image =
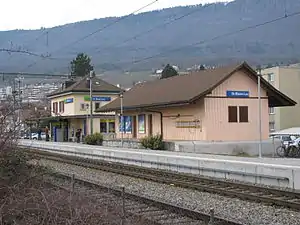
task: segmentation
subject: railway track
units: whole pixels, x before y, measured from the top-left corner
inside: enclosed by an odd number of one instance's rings
[[[124,187],[108,187],[91,180],[88,180],[84,178],[79,178],[71,175],[59,173],[53,173],[44,177],[45,180],[53,185],[71,192],[82,193],[107,208],[113,203],[115,208],[116,203],[120,205],[121,211],[122,224],[126,224],[126,218],[135,218],[144,223],[142,224],[159,225],[163,224],[176,225],[243,225],[236,222],[230,221],[216,217],[212,214],[208,214],[202,213],[176,206],[163,202],[151,199],[126,192]]]
[[[287,207],[294,210],[300,210],[300,192],[270,188],[235,182],[221,180],[199,176],[162,170],[148,168],[144,168],[139,166],[127,165],[119,163],[111,162],[80,157],[78,157],[36,150],[27,150],[26,152],[32,156],[74,165],[86,167],[119,174],[166,184],[173,184],[171,185],[212,193],[219,194],[224,196],[235,197],[245,200],[254,201],[283,207]]]

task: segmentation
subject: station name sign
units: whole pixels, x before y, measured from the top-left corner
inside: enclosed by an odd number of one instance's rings
[[[249,91],[235,91],[229,90],[226,92],[226,96],[232,98],[249,98]]]
[[[73,101],[73,98],[67,98],[69,99],[65,99],[65,103],[68,104],[69,103],[73,103],[74,99]]]
[[[107,97],[97,96],[93,96],[92,99],[92,101],[105,101],[103,102],[111,101],[111,97]],[[85,96],[84,99],[86,101],[90,101],[90,97],[89,96]]]

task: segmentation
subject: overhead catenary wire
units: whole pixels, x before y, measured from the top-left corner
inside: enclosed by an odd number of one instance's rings
[[[95,31],[73,42],[59,49],[60,50],[67,48],[80,42],[108,28],[114,25],[123,20],[136,13],[139,12],[152,5],[159,1],[160,0],[155,0],[142,7],[125,16],[117,18],[116,20]]]
[[[59,48],[50,54],[51,55],[54,53],[61,51],[61,50],[72,46],[79,43],[80,42],[96,34],[97,33],[101,32],[106,29],[116,24],[121,21],[126,19],[132,15],[133,15],[141,11],[154,4],[158,2],[160,0],[154,0],[144,6],[140,7],[139,9],[135,10],[129,14],[125,16],[117,18],[117,19],[112,22],[108,24],[103,27],[100,28],[93,32],[86,35],[71,43],[65,46]],[[28,69],[37,64],[37,62],[34,62],[26,67],[25,69]]]
[[[0,51],[1,52],[16,53],[25,54],[38,57],[42,58],[46,58],[46,56],[34,53],[35,52],[31,52],[26,50],[13,49],[1,48]]]
[[[120,61],[118,62],[125,63],[130,63],[135,64],[143,62],[157,57],[162,56],[168,53],[175,52],[183,49],[187,47],[191,47],[199,45],[213,41],[230,36],[236,34],[243,32],[247,30],[253,29],[267,25],[273,23],[292,17],[300,15],[300,11],[299,11],[279,17],[265,22],[254,25],[248,26],[244,28],[222,34],[209,39],[204,40],[187,45],[176,48],[171,49],[163,52],[158,53],[154,55],[142,58],[137,60],[131,61],[122,62]]]
[[[149,33],[157,29],[167,26],[185,18],[206,8],[210,6],[210,4],[207,4],[201,7],[196,7],[196,9],[177,17],[174,19],[169,21],[170,18],[168,18],[164,21],[168,21],[153,27],[150,29],[146,31],[142,32],[127,39],[118,44],[109,46],[102,49],[96,48],[97,53],[103,51],[101,50],[106,50],[111,48],[113,47],[117,47],[128,42],[132,40],[136,40],[136,39]],[[175,15],[172,16],[176,16],[176,13]]]
[[[0,72],[0,75],[18,75],[22,74],[22,76],[33,76],[37,77],[42,76],[54,77],[58,77],[60,76],[62,77],[67,76],[69,75],[63,74],[58,74],[42,73],[27,73],[11,72]]]
[[[34,43],[44,36],[45,34],[46,36],[46,45],[48,45],[48,37],[50,28],[46,28],[48,29],[43,29],[42,33],[40,34],[36,37],[32,39],[27,43],[25,44],[25,48],[29,46],[33,43]]]
[[[31,46],[31,44],[36,42],[37,41],[46,34],[47,34],[47,45],[48,43],[48,36],[49,32],[48,30],[50,29],[46,29],[46,32],[44,29],[43,32],[36,37],[30,40],[29,42]],[[26,43],[24,48],[24,46],[20,46],[17,48],[25,51],[28,51],[29,53],[28,46],[29,44],[27,43]],[[10,53],[19,53],[17,52],[13,52],[11,51],[9,52],[10,54],[9,58],[7,58],[7,62],[9,62],[13,57],[15,55]]]

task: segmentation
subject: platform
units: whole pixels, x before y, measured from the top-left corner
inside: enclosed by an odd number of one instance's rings
[[[300,190],[300,159],[270,158],[252,158],[202,154],[163,151],[128,149],[120,149],[98,146],[92,146],[74,143],[57,143],[26,140],[21,140],[20,145],[27,147],[54,152],[63,152],[64,154],[80,156],[88,158],[98,159],[153,168],[164,169],[181,172],[197,174],[211,177],[236,180],[259,184],[269,185]]]

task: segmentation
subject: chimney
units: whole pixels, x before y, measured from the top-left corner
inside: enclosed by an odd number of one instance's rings
[[[90,86],[90,78],[87,78],[86,81],[86,88],[89,88]]]
[[[64,88],[67,88],[76,83],[74,80],[67,80],[69,81],[65,81],[64,86]]]

